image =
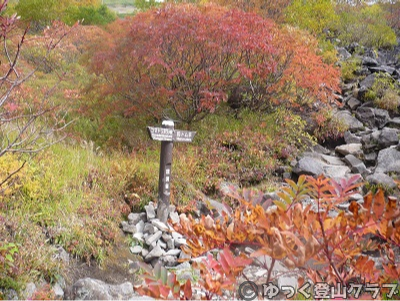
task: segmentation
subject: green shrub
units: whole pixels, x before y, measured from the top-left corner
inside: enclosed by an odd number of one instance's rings
[[[365,98],[370,101],[373,101],[376,106],[380,108],[388,110],[396,113],[400,104],[400,88],[396,83],[389,75],[380,73],[376,77],[375,81],[371,89],[366,93]]]
[[[69,7],[66,11],[66,17],[63,19],[66,23],[71,25],[78,21],[79,21],[84,25],[105,25],[112,22],[116,19],[116,14],[109,9],[105,4],[100,6],[87,6],[73,7],[75,6]]]
[[[344,82],[350,82],[357,78],[356,73],[356,71],[360,69],[361,67],[361,59],[351,58],[341,63],[341,68],[342,78]]]

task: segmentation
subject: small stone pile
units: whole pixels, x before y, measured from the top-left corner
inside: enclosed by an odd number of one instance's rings
[[[130,247],[130,251],[134,254],[142,256],[145,262],[154,265],[159,261],[165,266],[168,267],[176,266],[178,263],[178,259],[190,259],[190,256],[182,252],[180,248],[182,245],[186,245],[186,239],[179,233],[174,231],[173,227],[162,222],[156,217],[156,209],[155,203],[151,202],[144,207],[146,212],[136,213],[130,213],[128,216],[128,221],[121,222],[121,227],[124,232],[131,235],[136,245]],[[173,205],[170,206],[169,220],[172,225],[176,224],[180,222],[180,218]]]

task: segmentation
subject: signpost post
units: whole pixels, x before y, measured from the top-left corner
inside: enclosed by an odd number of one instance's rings
[[[192,142],[196,132],[191,131],[175,130],[174,127],[174,122],[171,120],[164,120],[162,123],[162,127],[147,127],[151,140],[161,141],[160,166],[159,175],[157,218],[162,222],[166,223],[169,214],[171,173],[172,161],[172,156],[173,142]]]

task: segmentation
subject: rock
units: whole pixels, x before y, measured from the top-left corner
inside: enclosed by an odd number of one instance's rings
[[[347,102],[347,104],[351,110],[356,110],[361,104],[361,103],[358,99],[354,97],[350,97]]]
[[[359,107],[356,111],[356,118],[362,122],[362,123],[367,125],[368,127],[373,128],[375,125],[375,112],[373,108],[362,106],[363,107]]]
[[[154,234],[155,230],[155,228],[151,223],[147,223],[144,225],[143,232],[143,233],[151,235]]]
[[[162,232],[161,231],[157,231],[157,232],[150,236],[145,240],[147,245],[150,245],[160,239],[162,235]]]
[[[127,300],[135,296],[131,282],[127,282],[117,285],[111,285],[104,282],[100,280],[89,278],[81,279],[74,283],[72,290],[74,300],[113,300],[117,299],[122,300]]]
[[[356,136],[356,135],[351,133],[350,131],[346,131],[344,134],[344,139],[346,143],[346,144],[355,143],[361,143],[361,137]]]
[[[370,152],[376,150],[378,150],[379,141],[379,137],[381,133],[381,131],[374,131],[367,134],[363,134],[362,136],[362,140],[363,150],[366,152]]]
[[[59,283],[57,283],[52,287],[55,297],[56,300],[63,300],[64,298],[64,291]]]
[[[335,148],[335,152],[345,156],[349,154],[351,154],[357,157],[361,157],[363,155],[362,148],[362,144],[360,143],[349,143],[351,144],[346,144],[338,146]]]
[[[378,154],[377,162],[377,166],[375,170],[375,173],[384,173],[395,172],[399,174],[400,172],[400,151],[399,151],[394,148],[388,148],[381,150]]]
[[[169,218],[170,218],[172,224],[175,225],[173,224],[178,224],[180,221],[179,214],[176,212],[170,212]]]
[[[379,66],[376,66],[367,68],[373,73],[380,73],[378,72],[386,73],[390,75],[395,74],[393,73],[397,70],[395,68],[388,66],[383,65]]]
[[[346,162],[350,167],[352,172],[354,173],[358,173],[364,175],[366,175],[370,173],[369,169],[368,171],[364,163],[353,155],[349,154],[347,155],[346,155],[344,159]]]
[[[338,119],[342,121],[348,128],[350,131],[354,132],[360,130],[362,130],[364,127],[363,123],[358,120],[357,118],[353,117],[349,111],[345,110],[346,111],[338,111],[335,115]]]
[[[123,221],[121,223],[122,230],[126,233],[128,233],[132,234],[136,233],[136,225],[131,224],[127,223],[129,222]]]
[[[33,296],[37,289],[37,286],[32,282],[28,282],[22,294],[23,299],[27,300],[31,300]]]
[[[149,205],[143,206],[145,207],[147,219],[148,221],[155,218],[156,216],[155,208],[153,204],[151,203],[147,204]]]
[[[186,239],[182,238],[176,238],[178,239],[174,239],[175,247],[179,248],[180,246],[188,244],[186,243]]]
[[[393,189],[397,186],[393,179],[389,176],[383,173],[381,173],[377,172],[379,173],[373,173],[375,174],[366,177],[366,179],[369,183],[377,185],[382,185],[389,188]]]
[[[182,234],[179,233],[174,231],[174,232],[171,233],[173,239],[176,240],[182,238],[183,238]]]
[[[378,61],[373,58],[369,58],[371,57],[364,56],[362,59],[362,64],[367,66],[376,67],[374,66],[379,66]],[[372,85],[371,86],[372,88]]]
[[[135,254],[139,254],[142,253],[143,247],[139,245],[135,245],[137,246],[131,247],[130,248],[131,253]]]
[[[141,220],[137,223],[136,224],[136,229],[137,233],[143,233],[144,229],[145,222],[142,220]]]
[[[388,122],[387,126],[394,128],[400,128],[400,117],[395,117],[391,119]]]
[[[371,74],[366,77],[366,78],[361,81],[359,85],[361,86],[359,87],[363,87],[367,89],[371,89],[373,86],[373,85],[375,82],[376,75],[375,74]]]
[[[158,240],[157,243],[157,245],[161,247],[162,249],[166,249],[167,248],[167,244],[161,240]]]
[[[297,163],[293,170],[294,173],[298,175],[306,174],[307,175],[317,176],[324,173],[324,172],[323,168],[325,164],[321,162],[321,161],[311,157],[302,157]]]
[[[383,148],[386,148],[392,145],[397,145],[399,142],[398,130],[396,129],[387,128],[383,128],[379,135],[378,142],[379,146]]]
[[[144,258],[146,262],[148,262],[156,258],[158,258],[164,255],[165,253],[165,251],[161,249],[161,247],[157,245],[157,246],[152,249]]]
[[[186,252],[181,252],[179,256],[179,260],[189,260],[191,259],[191,255],[184,253]]]
[[[55,257],[63,262],[68,264],[70,260],[70,257],[67,251],[61,246],[57,246],[57,252],[55,256]]]
[[[378,153],[372,152],[370,153],[364,154],[364,159],[365,163],[366,163],[371,166],[372,166],[376,164],[377,154]]]
[[[346,177],[350,172],[350,168],[346,166],[340,166],[326,165],[328,166],[324,166],[324,175],[337,181],[343,178],[347,178]]]
[[[143,233],[134,233],[132,237],[137,241],[141,243],[144,242]]]
[[[151,222],[151,224],[158,228],[159,230],[164,231],[164,232],[169,230],[168,226],[164,223],[162,222],[158,219],[153,219]]]
[[[375,108],[374,110],[375,120],[375,125],[379,128],[377,129],[381,129],[389,122],[390,118],[388,110],[380,109]]]
[[[143,248],[141,254],[141,255],[144,259],[149,253],[149,251],[145,248]]]
[[[342,47],[338,47],[337,50],[338,56],[340,60],[344,61],[350,58],[351,56],[351,55],[346,49]]]
[[[161,257],[160,256],[160,261],[163,266],[170,267],[176,266],[178,262],[177,257],[165,254],[165,256]]]
[[[131,224],[135,225],[139,222],[141,221],[145,222],[146,220],[146,215],[143,211],[143,213],[130,213],[128,216],[128,223]]]
[[[168,250],[165,254],[166,255],[174,256],[178,256],[181,252],[181,250],[177,249],[172,249]]]

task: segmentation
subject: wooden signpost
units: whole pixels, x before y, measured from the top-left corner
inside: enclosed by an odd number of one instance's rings
[[[172,163],[172,156],[173,142],[192,142],[196,132],[191,131],[177,130],[174,129],[174,122],[171,120],[166,120],[162,122],[162,127],[147,127],[151,140],[161,141],[160,165],[159,174],[158,204],[157,211],[157,218],[162,222],[166,223],[169,214],[170,196],[171,171]]]

